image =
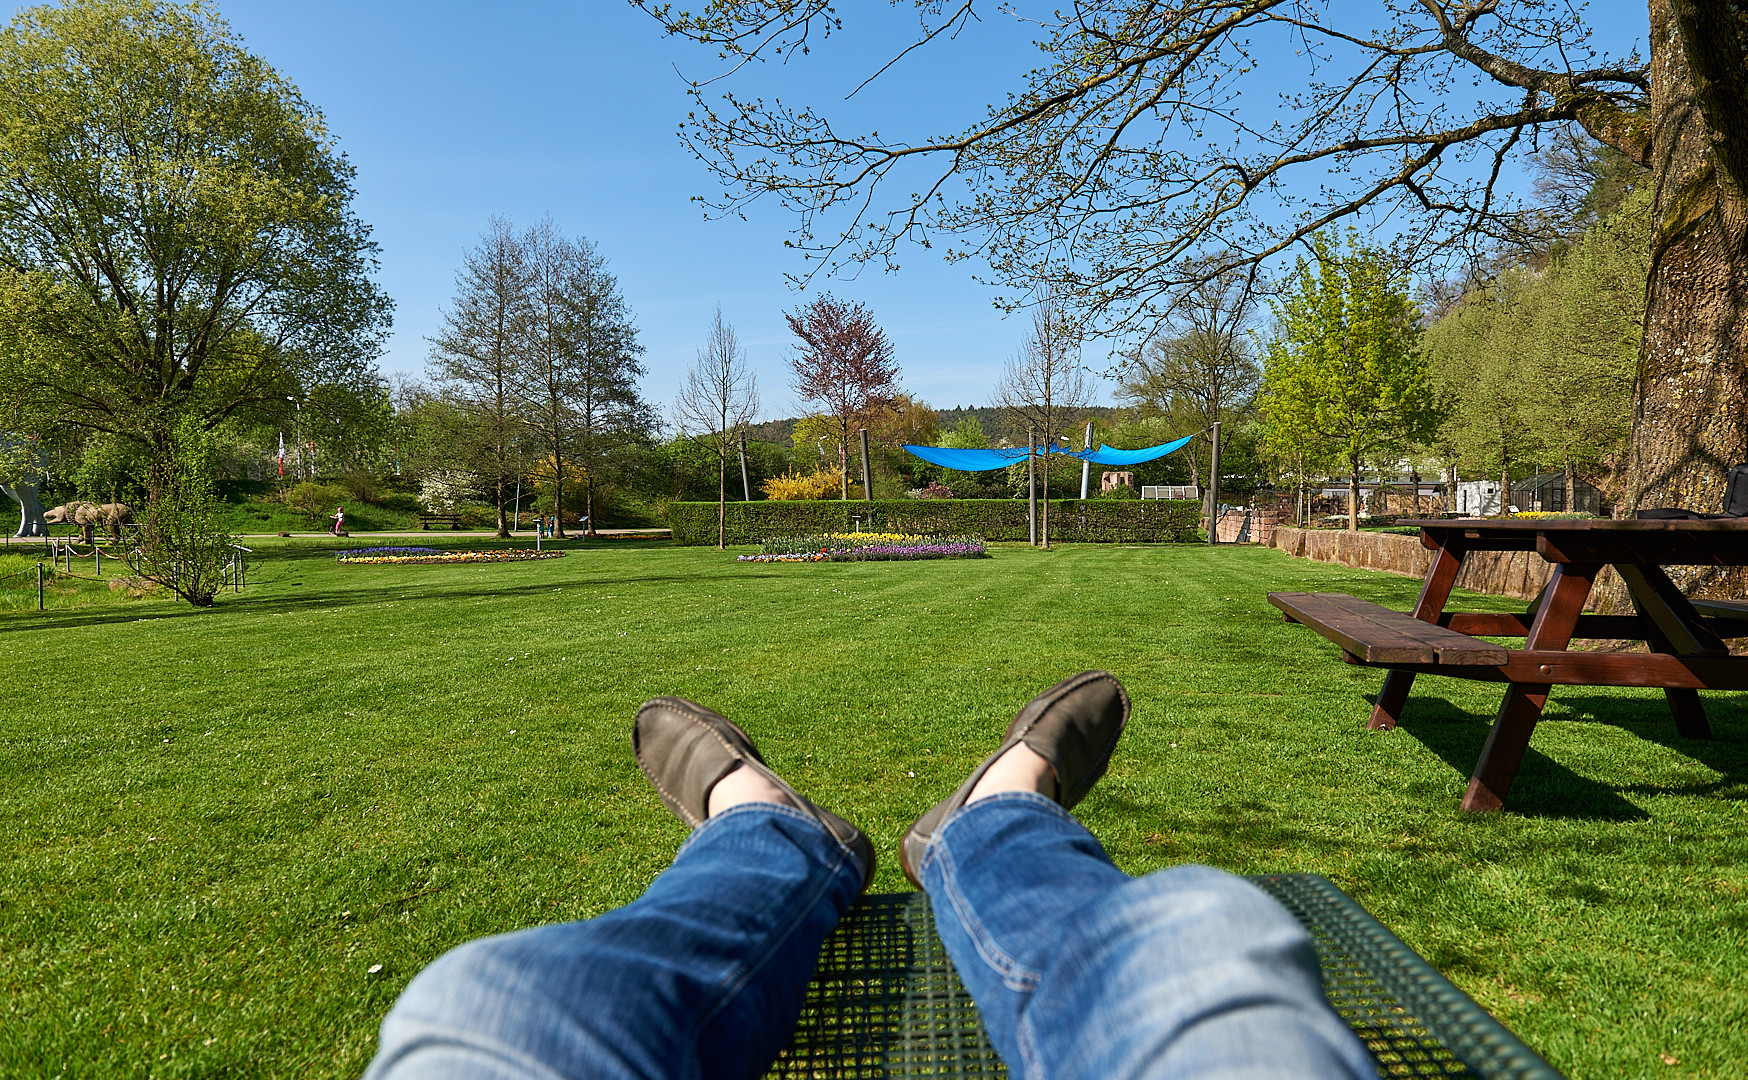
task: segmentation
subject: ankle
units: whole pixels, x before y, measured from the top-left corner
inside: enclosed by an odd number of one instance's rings
[[[1057,778],[1049,762],[1023,743],[1016,743],[993,762],[973,788],[966,800],[967,805],[995,794],[1018,791],[1036,792],[1052,798],[1056,798]]]
[[[794,806],[793,800],[778,786],[760,772],[737,763],[733,769],[722,777],[711,789],[707,798],[707,817],[713,817],[735,806],[757,802]]]

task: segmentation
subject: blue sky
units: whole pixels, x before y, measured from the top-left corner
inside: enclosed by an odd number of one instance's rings
[[[713,71],[705,50],[664,37],[655,21],[621,0],[498,4],[227,0],[219,8],[246,45],[292,80],[325,115],[342,148],[358,168],[356,207],[382,247],[380,281],[398,304],[384,371],[420,372],[461,258],[496,213],[526,225],[548,212],[568,234],[587,236],[607,258],[637,319],[648,368],[646,396],[665,403],[695,355],[718,303],[741,337],[758,372],[765,416],[788,416],[800,411],[789,388],[790,336],[782,316],[807,300],[783,280],[800,262],[782,246],[792,222],[773,206],[740,220],[706,221],[690,197],[708,189],[712,180],[674,135],[690,104],[676,65],[689,74]],[[966,264],[949,267],[933,254],[913,250],[896,276],[874,272],[826,285],[839,296],[867,302],[895,344],[906,388],[937,407],[985,403],[1003,363],[1023,337],[1022,319],[1004,319]],[[965,107],[978,105],[974,66],[959,81]]]
[[[702,78],[718,71],[708,51],[663,36],[654,20],[622,0],[513,0],[487,5],[436,0],[218,0],[217,7],[250,49],[285,74],[324,115],[341,148],[358,168],[356,208],[382,248],[380,282],[397,303],[394,334],[380,365],[388,372],[420,373],[461,259],[495,213],[525,225],[548,213],[567,234],[588,237],[606,257],[637,319],[648,368],[645,395],[665,406],[703,339],[717,304],[737,330],[758,373],[765,417],[800,413],[789,386],[790,335],[782,318],[812,295],[793,292],[783,276],[802,267],[798,256],[782,247],[793,222],[774,206],[752,208],[746,220],[707,221],[689,197],[712,190],[712,178],[674,136],[690,105],[680,74]],[[1034,61],[1030,30],[993,6],[951,47],[908,62],[846,104],[843,96],[907,38],[915,24],[909,6],[860,0],[844,5],[854,31],[835,38],[830,61],[754,71],[734,87],[824,106],[848,129],[871,117],[884,134],[914,136],[962,129]],[[947,265],[933,251],[904,250],[902,271],[816,285],[869,305],[895,344],[905,388],[937,408],[987,403],[1003,364],[1025,336],[1025,316],[1003,318],[970,263]],[[1604,38],[1644,40],[1644,5],[1613,0],[1592,10]],[[1107,350],[1093,345],[1087,356],[1098,367]],[[1275,87],[1247,85],[1247,93],[1271,93]]]

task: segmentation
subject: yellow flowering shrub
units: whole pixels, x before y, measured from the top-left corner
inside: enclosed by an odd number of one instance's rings
[[[842,469],[833,469],[817,471],[810,475],[791,473],[767,479],[761,483],[761,490],[772,500],[819,500],[840,492],[843,475]]]

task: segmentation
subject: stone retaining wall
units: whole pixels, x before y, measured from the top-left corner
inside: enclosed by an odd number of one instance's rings
[[[1431,551],[1422,545],[1418,536],[1382,533],[1300,529],[1281,525],[1273,531],[1271,546],[1297,557],[1422,578],[1430,565]],[[1551,576],[1552,566],[1534,552],[1472,552],[1466,557],[1456,583],[1457,587],[1474,591],[1529,600],[1535,598]],[[1585,609],[1596,611],[1604,598],[1602,590],[1593,590]]]

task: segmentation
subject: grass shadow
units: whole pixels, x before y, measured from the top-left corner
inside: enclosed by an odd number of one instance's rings
[[[1507,800],[1506,809],[1523,816],[1601,821],[1648,821],[1650,814],[1621,795],[1622,789],[1579,775],[1536,749],[1532,744],[1525,752]],[[1440,697],[1413,696],[1397,725],[1466,778],[1473,772],[1491,725],[1491,719],[1478,716]]]
[[[1692,739],[1680,735],[1661,693],[1651,693],[1642,698],[1580,693],[1562,695],[1557,687],[1551,700],[1573,716],[1562,718],[1562,722],[1605,724],[1699,762],[1724,776],[1719,782],[1697,786],[1694,790],[1721,788],[1748,781],[1748,744],[1741,735],[1748,730],[1748,694],[1705,694],[1702,699],[1714,735],[1713,739]],[[1667,788],[1650,789],[1661,793]]]

